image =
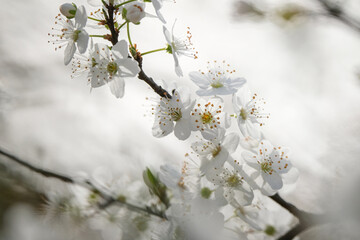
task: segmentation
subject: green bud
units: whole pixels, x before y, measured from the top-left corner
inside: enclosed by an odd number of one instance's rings
[[[264,229],[265,234],[270,235],[268,236],[273,236],[276,232],[276,230],[274,226],[268,225],[267,224],[265,231]]]
[[[205,187],[201,189],[201,196],[206,199],[209,199],[212,193],[212,192],[209,188]]]
[[[63,4],[59,7],[61,14],[68,18],[69,19],[74,18],[77,10],[77,6],[73,3],[65,3]]]

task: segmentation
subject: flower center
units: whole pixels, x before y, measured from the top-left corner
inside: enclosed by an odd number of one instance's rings
[[[240,114],[239,114],[242,119],[245,120],[246,120],[248,115],[245,109],[243,107],[240,111]]]
[[[170,115],[172,120],[174,121],[178,121],[182,118],[182,114],[181,109],[177,109],[179,110],[175,110],[171,111]]]
[[[213,118],[212,114],[208,112],[204,112],[206,113],[203,113],[201,119],[202,117],[202,121],[204,125],[205,124],[211,123],[211,122]]]
[[[229,187],[236,187],[242,184],[242,181],[240,177],[234,174],[232,175],[230,175],[226,180],[226,182]]]
[[[91,61],[92,67],[95,67],[97,64],[96,60],[94,59],[96,58],[92,58]]]
[[[79,36],[79,35],[81,32],[81,30],[75,30],[73,33],[72,38],[74,41],[75,42],[78,40]]]
[[[219,144],[212,152],[212,156],[215,157],[219,154],[221,150],[221,146]]]
[[[211,87],[216,88],[220,88],[224,86],[220,81],[215,81],[217,82],[213,82],[211,85]]]
[[[266,161],[267,162],[263,162],[259,165],[261,166],[261,170],[266,173],[272,174],[273,170],[271,166],[271,163],[270,163]]]
[[[116,74],[118,70],[118,66],[116,62],[109,62],[107,66],[107,70],[110,75],[112,75]]]

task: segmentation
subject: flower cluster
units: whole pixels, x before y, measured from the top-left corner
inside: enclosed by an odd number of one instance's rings
[[[264,110],[265,101],[256,94],[251,94],[244,78],[237,76],[237,72],[224,61],[209,62],[206,70],[189,72],[189,79],[198,87],[195,97],[186,86],[176,86],[164,94],[162,87],[158,86],[153,79],[146,76],[142,68],[142,57],[148,54],[161,51],[172,54],[175,64],[175,72],[179,77],[184,75],[178,60],[181,55],[197,58],[197,53],[193,47],[191,33],[187,30],[187,37],[183,39],[174,36],[174,23],[171,34],[164,24],[162,27],[166,42],[166,47],[145,52],[139,51],[130,36],[130,26],[136,26],[146,17],[157,17],[162,25],[166,21],[160,11],[163,4],[163,0],[141,1],[110,0],[106,1],[88,0],[89,5],[101,8],[87,15],[85,7],[67,3],[60,6],[60,13],[56,18],[56,24],[61,26],[50,34],[58,49],[66,45],[64,60],[66,66],[72,61],[72,77],[86,75],[91,88],[98,88],[108,84],[112,94],[118,98],[124,97],[125,79],[137,77],[150,85],[161,97],[156,98],[151,109],[154,120],[152,131],[153,136],[157,138],[165,137],[174,132],[175,137],[182,141],[191,139],[191,154],[186,154],[186,159],[179,170],[169,164],[161,166],[158,174],[154,174],[149,168],[144,171],[143,178],[150,194],[144,203],[148,205],[144,211],[150,211],[155,215],[164,217],[167,221],[153,219],[143,216],[127,219],[127,211],[120,211],[119,207],[105,213],[89,211],[86,216],[95,216],[93,221],[113,220],[116,224],[110,224],[112,233],[129,237],[127,231],[132,233],[136,231],[128,226],[137,223],[139,235],[131,235],[131,239],[142,239],[143,234],[151,235],[151,239],[208,239],[245,238],[254,234],[261,234],[265,237],[271,236],[282,227],[262,224],[260,217],[268,210],[260,203],[269,195],[273,195],[283,187],[293,168],[290,159],[288,148],[273,146],[260,130],[269,116]],[[124,184],[108,184],[109,180],[101,182],[96,178],[92,182],[113,196],[115,200],[123,204],[127,204],[131,193]],[[93,209],[102,204],[104,196],[94,191],[85,193],[87,200],[82,208]],[[96,23],[94,29],[100,28],[108,33],[88,35],[86,28],[87,19]],[[156,16],[144,11],[148,2],[152,3]],[[119,39],[120,33],[126,25],[127,39]],[[107,40],[112,44],[94,43],[95,38]],[[140,209],[130,204],[130,209]],[[103,234],[104,239],[108,238],[109,234]],[[102,176],[109,177],[103,170]],[[98,228],[107,224],[97,224]],[[235,128],[230,128],[235,121]]]

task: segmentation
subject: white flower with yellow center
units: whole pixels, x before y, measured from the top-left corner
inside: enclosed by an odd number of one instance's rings
[[[257,94],[253,94],[251,97],[251,94],[247,87],[243,86],[236,94],[233,94],[233,104],[234,110],[236,115],[239,128],[244,137],[250,136],[256,140],[261,140],[261,134],[260,127],[264,124],[261,122],[261,119],[269,118],[269,114],[263,112],[263,104],[265,104],[264,100],[258,98]]]
[[[289,149],[280,147],[276,148],[275,149],[269,141],[265,140],[260,142],[260,146],[256,153],[245,151],[241,154],[243,158],[249,166],[255,169],[259,174],[265,183],[268,183],[273,190],[277,190],[281,189],[283,185],[282,174],[288,173],[292,166],[288,156]]]
[[[183,55],[184,56],[191,57],[197,59],[197,53],[195,50],[191,41],[192,36],[188,27],[186,38],[178,38],[174,36],[174,31],[175,23],[174,23],[171,34],[165,26],[163,26],[163,31],[167,42],[167,46],[166,50],[167,52],[172,54],[174,59],[175,65],[175,71],[178,76],[182,78],[183,74],[181,67],[180,67],[178,58]]]
[[[96,61],[91,63],[95,65],[94,66],[89,73],[89,79],[91,79],[91,87],[96,88],[102,86],[106,83],[109,85],[112,94],[118,98],[123,97],[124,93],[125,83],[124,78],[135,77],[139,73],[140,69],[137,62],[133,59],[128,57],[128,45],[125,40],[121,40],[113,46],[110,51],[107,45],[102,44],[98,44],[97,49],[99,50],[95,53],[99,56],[93,59]],[[98,63],[96,59],[100,59]]]
[[[207,174],[208,171],[212,171],[216,168],[219,168],[223,166],[225,162],[228,158],[230,154],[234,152],[238,146],[239,142],[239,136],[235,133],[231,133],[225,136],[225,129],[221,128],[215,131],[216,137],[208,141],[201,140],[201,141],[194,142],[191,146],[194,152],[198,154],[201,160],[201,164],[200,169],[203,173]]]
[[[214,66],[208,66],[207,71],[192,72],[189,74],[190,78],[200,89],[195,92],[200,96],[226,95],[232,94],[238,91],[239,88],[243,86],[247,81],[243,78],[232,78],[229,76],[235,72],[235,70],[227,69],[231,66],[224,61],[220,63],[214,60]],[[210,62],[207,63],[210,65]]]
[[[55,24],[60,25],[60,29],[52,28],[55,33],[49,33],[48,35],[56,39],[50,42],[57,46],[54,50],[60,49],[66,45],[64,53],[64,64],[67,65],[69,64],[75,53],[77,48],[81,54],[85,53],[88,43],[89,37],[88,33],[84,30],[87,20],[87,15],[84,6],[80,6],[76,11],[75,18],[75,23],[60,14],[55,17]]]
[[[191,126],[193,131],[200,131],[202,135],[205,139],[209,140],[214,137],[214,130],[221,127],[226,128],[230,127],[230,119],[227,113],[223,113],[223,108],[224,104],[222,98],[218,97],[214,97],[207,100],[207,101],[203,99],[199,99],[192,112],[191,113]]]
[[[178,88],[173,90],[172,98],[160,98],[160,100],[157,104],[153,109],[155,117],[155,121],[152,130],[154,137],[163,137],[169,134],[173,131],[175,135],[179,140],[183,140],[187,139],[190,135],[191,131],[190,124],[190,113],[194,106],[195,102],[194,100],[191,100],[189,92],[186,88]]]
[[[250,205],[253,199],[255,197],[251,188],[245,181],[241,176],[237,170],[230,166],[226,167],[222,165],[221,167],[217,167],[208,172],[206,176],[209,181],[215,184],[215,186],[220,187],[224,189],[224,196],[231,205],[235,205],[239,204],[242,206]]]

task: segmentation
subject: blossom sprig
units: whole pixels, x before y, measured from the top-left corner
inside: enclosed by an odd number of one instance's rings
[[[80,54],[85,53],[87,48],[89,37],[88,33],[84,30],[87,20],[87,16],[86,11],[84,6],[80,6],[80,7],[76,9],[75,18],[74,16],[75,21],[73,22],[71,19],[65,18],[60,14],[55,17],[55,25],[59,25],[61,28],[52,28],[53,33],[47,34],[56,40],[48,41],[57,46],[55,50],[59,49],[66,45],[64,56],[64,64],[67,65],[70,63],[77,49],[78,49]]]
[[[159,174],[147,168],[143,173],[143,180],[151,197],[144,204],[145,208],[138,208],[127,202],[128,198],[121,195],[112,185],[100,184],[95,180],[92,186],[104,189],[117,197],[116,201],[137,210],[159,216],[168,222],[159,231],[166,235],[163,239],[220,239],[221,234],[231,231],[240,236],[246,235],[245,229],[259,229],[255,221],[245,209],[253,207],[255,196],[260,190],[262,194],[266,195],[262,188],[270,186],[273,195],[283,187],[283,178],[292,167],[286,148],[274,148],[265,138],[259,127],[263,125],[262,119],[270,116],[263,111],[264,100],[250,94],[244,78],[234,76],[235,71],[225,61],[221,62],[214,61],[212,66],[208,66],[207,71],[191,72],[189,77],[199,88],[196,92],[199,97],[195,99],[188,89],[177,86],[169,93],[144,73],[143,66],[143,56],[158,51],[165,51],[173,55],[175,66],[175,72],[179,77],[184,75],[179,63],[179,57],[183,55],[197,59],[197,53],[193,47],[191,34],[188,28],[186,38],[174,37],[175,22],[170,32],[164,25],[163,30],[167,44],[165,48],[144,52],[140,51],[136,43],[129,33],[149,15],[144,10],[149,1],[125,0],[87,1],[92,4],[103,7],[87,16],[84,6],[78,7],[74,4],[64,4],[60,9],[62,14],[57,17],[62,26],[59,34],[52,34],[67,45],[65,52],[65,65],[73,59],[73,76],[86,75],[91,89],[109,85],[111,93],[118,98],[124,97],[126,79],[137,77],[150,85],[159,95],[151,109],[154,119],[152,133],[156,138],[165,137],[173,133],[180,140],[193,139],[191,135],[200,133],[191,145],[192,153],[197,155],[194,159],[187,157],[180,171],[168,165],[161,166]],[[93,191],[92,203],[89,208],[100,220],[104,217],[97,211],[111,204],[114,199],[102,193]],[[237,132],[228,132],[231,122],[228,110],[226,95],[232,95],[234,113],[239,127]],[[100,35],[87,34],[85,29],[87,19],[97,22],[96,26],[101,28],[108,33]],[[163,0],[151,0],[159,20],[166,22],[160,11]],[[239,227],[231,225],[232,218],[244,220]],[[111,41],[111,45],[97,42],[93,43],[96,37]],[[105,214],[105,218],[111,216],[118,217],[116,210],[113,214]],[[151,219],[153,230],[159,222]],[[161,239],[158,234],[154,234],[152,239]],[[244,161],[233,160],[241,155]],[[87,49],[89,36],[92,41]],[[120,222],[124,227],[127,221]],[[245,149],[238,149],[239,144]],[[126,36],[120,35],[123,30]],[[256,185],[260,181],[262,186]]]
[[[181,77],[183,76],[183,72],[180,66],[179,61],[179,57],[181,56],[185,56],[190,57],[196,59],[198,58],[198,53],[193,46],[193,44],[191,40],[192,36],[189,26],[187,30],[187,34],[186,38],[180,38],[175,36],[174,33],[175,24],[176,22],[173,23],[171,34],[169,31],[164,25],[163,27],[163,31],[165,38],[167,42],[167,46],[165,50],[173,56],[175,64],[175,71],[178,76]]]

